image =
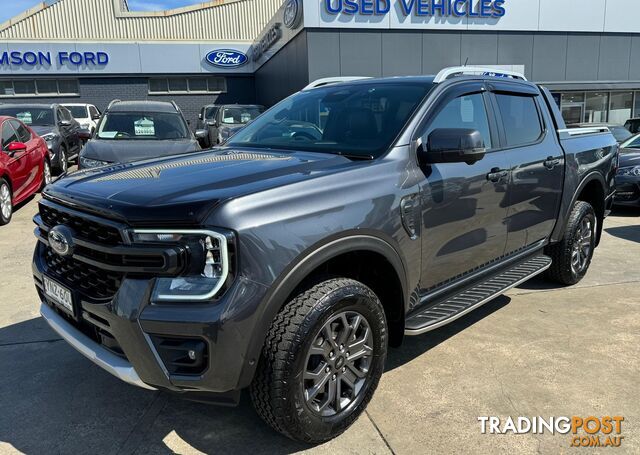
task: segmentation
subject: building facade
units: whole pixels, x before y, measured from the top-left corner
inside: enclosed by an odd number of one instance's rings
[[[193,121],[200,106],[211,103],[255,102],[270,105],[319,78],[330,76],[389,76],[437,73],[443,67],[467,64],[521,69],[530,80],[549,86],[569,123],[596,122],[624,123],[629,117],[640,116],[640,23],[633,19],[637,0],[421,0],[217,0],[205,4],[158,13],[129,12],[125,0],[59,0],[51,5],[41,5],[0,26],[0,102],[47,101],[65,99],[90,102],[104,108],[112,98],[175,100]]]

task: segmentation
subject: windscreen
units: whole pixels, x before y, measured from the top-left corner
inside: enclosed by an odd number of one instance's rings
[[[181,116],[177,114],[167,113],[135,113],[127,112],[125,113],[116,112],[105,114],[103,119],[100,125],[97,137],[100,139],[115,140],[179,140],[186,139],[190,137],[186,124]]]
[[[248,123],[258,117],[263,111],[263,109],[256,107],[237,107],[233,107],[223,108],[222,116],[221,120],[223,124],[234,125],[243,125]]]
[[[385,152],[403,128],[417,107],[426,96],[432,85],[416,83],[388,83],[378,83],[329,86],[301,92],[286,99],[269,110],[234,136],[227,144],[231,146],[248,146],[262,148],[274,148],[349,155],[375,158]]]
[[[52,108],[34,108],[15,106],[13,107],[0,107],[0,115],[14,117],[18,119],[27,125],[32,126],[50,126],[54,125],[54,116]]]
[[[71,112],[72,116],[76,119],[85,119],[89,117],[87,108],[84,106],[72,106],[67,105],[63,106],[65,107]]]

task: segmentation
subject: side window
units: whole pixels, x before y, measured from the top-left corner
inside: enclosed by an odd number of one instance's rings
[[[463,96],[453,99],[442,109],[436,115],[426,131],[425,138],[432,132],[437,129],[444,128],[474,129],[480,132],[484,140],[485,146],[488,150],[492,148],[492,143],[487,113],[482,93]]]
[[[6,150],[7,146],[13,142],[18,142],[18,138],[17,134],[11,125],[7,120],[2,127],[2,150]]]
[[[29,142],[31,139],[31,134],[27,128],[21,123],[17,121],[11,119],[11,123],[17,133],[19,141],[25,143]]]
[[[90,106],[89,109],[90,117],[92,118],[96,117],[100,115],[96,107],[94,106]]]
[[[535,101],[534,97],[501,94],[497,94],[496,97],[503,123],[508,147],[522,146],[536,142],[541,137],[543,130],[539,113]]]

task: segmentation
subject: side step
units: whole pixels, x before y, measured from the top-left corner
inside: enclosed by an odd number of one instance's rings
[[[448,298],[413,315],[408,318],[405,325],[405,335],[419,335],[443,326],[453,321],[490,301],[500,295],[548,269],[551,265],[553,259],[544,255],[539,255],[519,263],[512,267],[477,284],[470,287],[458,294]]]

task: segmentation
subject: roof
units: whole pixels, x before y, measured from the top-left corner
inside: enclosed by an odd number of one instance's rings
[[[108,109],[109,112],[127,112],[138,111],[164,113],[174,113],[178,112],[175,106],[171,102],[149,101],[117,101],[110,105]]]
[[[41,2],[34,7],[0,25],[0,40],[72,40],[133,41],[141,40],[154,41],[172,40],[181,41],[253,41],[281,6],[283,0],[210,0],[200,4],[170,10],[145,12],[129,11],[126,0],[58,0],[53,3]]]

